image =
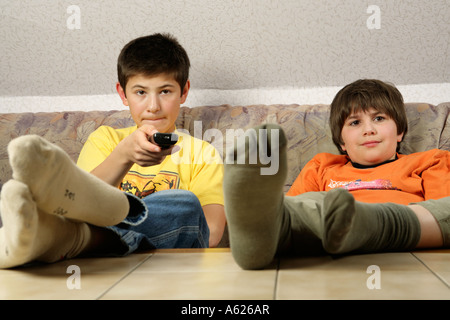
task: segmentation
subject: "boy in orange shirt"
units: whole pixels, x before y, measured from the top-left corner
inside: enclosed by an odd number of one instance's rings
[[[331,104],[330,125],[334,142],[343,155],[319,154],[307,163],[287,194],[282,194],[286,175],[286,139],[281,129],[275,125],[266,125],[260,128],[268,131],[267,146],[260,144],[259,148],[269,147],[280,152],[279,172],[271,176],[259,175],[262,164],[250,165],[226,164],[224,182],[225,207],[229,229],[231,250],[237,263],[244,269],[254,269],[263,268],[271,262],[276,254],[284,253],[303,254],[396,251],[404,251],[419,248],[450,246],[450,152],[436,149],[409,155],[397,154],[399,145],[407,131],[407,120],[402,96],[395,87],[378,80],[358,80],[339,91]],[[271,130],[280,130],[280,141],[271,141]],[[234,155],[241,147],[237,146]]]

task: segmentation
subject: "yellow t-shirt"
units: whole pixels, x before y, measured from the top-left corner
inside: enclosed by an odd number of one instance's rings
[[[205,141],[195,138],[183,132],[176,130],[175,132],[179,137],[177,144],[181,149],[169,156],[159,165],[144,167],[134,164],[121,183],[120,187],[123,191],[131,193],[141,198],[158,191],[172,189],[181,189],[193,192],[198,198],[202,206],[209,204],[224,204],[222,183],[223,179],[223,161],[218,151],[210,144]],[[118,144],[122,140],[135,131],[137,126],[119,129],[115,129],[108,126],[101,126],[91,134],[81,150],[78,160],[77,165],[86,171],[90,172],[106,159]]]

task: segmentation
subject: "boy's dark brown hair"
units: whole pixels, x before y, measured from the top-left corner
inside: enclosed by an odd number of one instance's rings
[[[138,75],[151,76],[162,74],[171,74],[180,86],[182,93],[189,76],[190,63],[189,58],[185,50],[173,36],[169,34],[162,34],[158,33],[152,35],[140,37],[131,41],[124,46],[118,58],[117,68],[118,72],[118,80],[125,92],[127,82],[130,77]]]
[[[397,134],[403,133],[406,135],[408,127],[406,112],[402,95],[394,85],[375,79],[360,79],[343,87],[336,95],[331,104],[329,123],[331,128],[332,138],[334,143],[342,154],[346,153],[340,148],[343,143],[341,133],[342,129],[347,118],[353,113],[361,111],[365,112],[372,108],[389,116],[397,124]],[[400,147],[400,142],[397,147],[397,152]]]

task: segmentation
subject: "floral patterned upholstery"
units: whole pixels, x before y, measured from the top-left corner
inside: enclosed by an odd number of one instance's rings
[[[285,186],[286,192],[304,165],[316,154],[320,152],[339,153],[332,141],[328,123],[329,105],[294,105],[206,106],[191,108],[182,106],[177,122],[177,128],[187,130],[193,135],[212,142],[220,151],[225,152],[227,146],[235,142],[226,139],[227,130],[246,130],[262,123],[279,123],[284,130],[288,139],[288,161],[289,171]],[[108,125],[114,127],[123,127],[135,125],[127,109],[119,111],[112,111],[28,113],[18,113],[0,114],[0,185],[11,178],[11,170],[8,162],[7,147],[9,141],[16,137],[27,134],[37,134],[62,147],[75,162],[83,145],[91,132],[101,125]],[[408,103],[406,106],[409,123],[409,129],[401,148],[401,153],[411,153],[436,148],[450,150],[450,120],[449,115],[450,103],[443,103],[436,106],[424,103]]]

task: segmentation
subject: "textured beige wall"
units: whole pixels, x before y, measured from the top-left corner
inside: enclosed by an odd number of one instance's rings
[[[217,89],[221,90],[340,87],[358,78],[377,78],[401,85],[430,84],[450,84],[450,1],[446,0],[327,0],[126,0],[0,0],[0,97],[43,96],[109,95],[115,92],[117,55],[124,44],[133,38],[156,32],[169,32],[174,34],[188,51],[192,62],[191,81],[194,89]]]

